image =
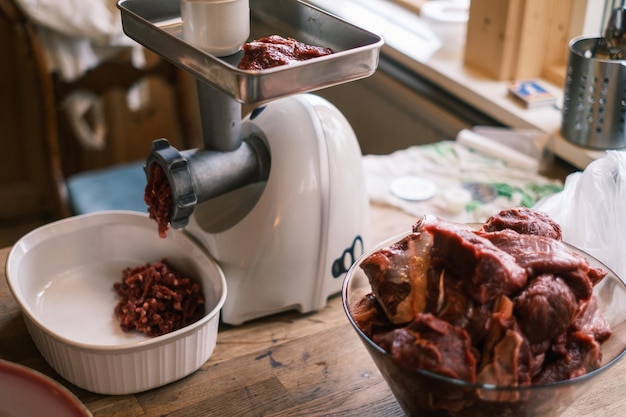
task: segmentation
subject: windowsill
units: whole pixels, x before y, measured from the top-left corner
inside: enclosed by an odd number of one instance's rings
[[[312,4],[366,29],[381,35],[386,40],[380,54],[398,62],[412,70],[417,74],[505,125],[514,128],[533,128],[551,134],[553,138],[551,145],[555,154],[579,169],[584,169],[589,163],[603,155],[603,151],[593,151],[579,147],[568,142],[560,135],[561,110],[555,106],[530,109],[526,109],[508,97],[507,89],[508,83],[504,81],[495,81],[463,64],[463,47],[453,50],[440,48],[441,43],[424,22],[416,15],[408,12],[405,8],[385,0],[307,0]],[[561,87],[542,80],[543,84],[557,97],[557,103],[561,103],[563,94]]]

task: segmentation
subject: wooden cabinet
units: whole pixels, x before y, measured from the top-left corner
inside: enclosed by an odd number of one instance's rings
[[[0,67],[0,141],[2,145],[2,161],[0,165],[0,220],[52,211],[55,204],[53,185],[47,150],[42,139],[50,129],[54,129],[53,121],[47,117],[44,110],[46,106],[52,106],[53,102],[45,102],[45,97],[41,92],[51,88],[51,80],[41,77],[35,61],[37,57],[29,43],[27,28],[17,26],[0,13],[0,54],[3,58],[3,63]]]
[[[131,65],[129,54],[121,53],[88,73],[81,79],[65,84],[49,72],[36,28],[22,15],[12,0],[0,0],[0,53],[3,63],[0,67],[0,138],[3,159],[0,165],[0,223],[31,216],[39,216],[48,221],[68,214],[63,207],[63,182],[65,177],[77,172],[105,167],[122,162],[143,159],[148,155],[150,143],[155,139],[165,137],[174,145],[183,149],[195,143],[193,139],[200,130],[198,118],[193,112],[197,107],[194,94],[196,83],[180,70],[148,52],[148,66],[139,70]],[[78,89],[87,89],[94,92],[101,98],[106,128],[106,146],[99,151],[81,146],[68,122],[63,105],[65,96]],[[140,106],[130,109],[127,99],[130,87],[136,85],[137,79],[145,83]]]
[[[465,64],[480,70],[491,78],[498,80],[512,80],[537,77],[543,77],[559,85],[563,83],[565,67],[568,54],[568,44],[574,30],[570,25],[577,24],[573,18],[580,8],[573,0],[472,0],[470,4],[470,14],[468,25],[465,53]]]

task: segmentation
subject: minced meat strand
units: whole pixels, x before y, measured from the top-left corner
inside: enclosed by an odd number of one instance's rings
[[[115,315],[120,322],[120,327],[125,331],[138,331],[150,336],[159,336],[177,330],[198,320],[204,315],[204,298],[199,285],[190,278],[182,275],[164,261],[128,268],[122,270],[122,281],[114,283],[114,289],[121,298],[114,310]]]
[[[148,207],[149,217],[157,222],[159,237],[165,238],[169,229],[169,221],[172,208],[172,193],[170,185],[166,175],[162,167],[156,163],[152,163],[148,171],[148,176],[147,183],[144,194],[144,201]]]

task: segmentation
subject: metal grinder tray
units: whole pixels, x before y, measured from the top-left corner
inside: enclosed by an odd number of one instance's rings
[[[227,57],[217,57],[195,47],[183,40],[180,6],[180,0],[120,0],[117,4],[121,12],[123,29],[127,36],[208,84],[220,90],[242,103],[255,104],[291,94],[308,92],[367,77],[376,70],[383,41],[381,37],[362,29],[299,0],[250,0],[250,36],[248,41],[275,34],[291,38],[313,45],[333,48],[334,54],[292,64],[256,71],[238,69],[237,65],[243,55],[242,51]]]

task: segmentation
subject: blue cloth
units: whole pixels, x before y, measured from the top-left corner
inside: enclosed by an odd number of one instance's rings
[[[70,177],[66,180],[69,196],[69,203],[74,215],[106,210],[130,210],[142,212],[147,212],[147,207],[143,200],[144,192],[147,182],[147,178],[143,168],[143,161],[117,165],[109,168],[83,172]]]

